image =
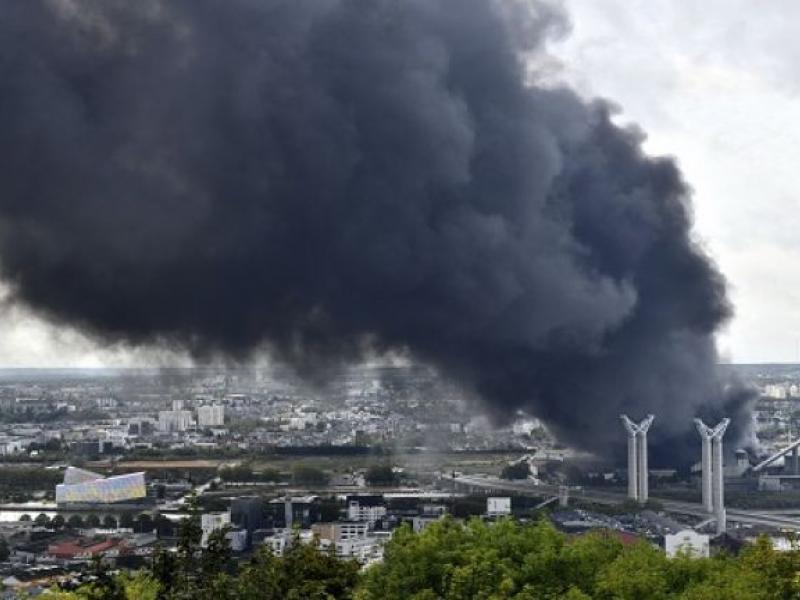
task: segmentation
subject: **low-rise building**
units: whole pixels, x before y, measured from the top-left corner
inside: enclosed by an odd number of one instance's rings
[[[691,529],[687,529],[674,534],[667,534],[665,537],[665,549],[667,556],[671,558],[681,554],[685,554],[694,557],[709,557],[709,536],[705,534],[701,534]]]
[[[492,517],[511,515],[511,497],[489,497],[487,500],[487,516]]]
[[[330,523],[319,523],[313,524],[311,528],[313,533],[321,540],[325,540],[333,542],[337,542],[355,539],[365,537],[369,531],[369,524],[366,522],[334,522]]]
[[[387,512],[384,496],[349,496],[347,499],[347,518],[351,521],[361,521],[369,523],[373,525],[379,520],[385,517]]]

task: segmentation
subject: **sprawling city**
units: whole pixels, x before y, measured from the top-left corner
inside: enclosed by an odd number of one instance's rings
[[[325,387],[310,387],[284,369],[0,370],[0,398],[3,420],[0,430],[0,541],[2,582],[7,590],[33,592],[57,585],[73,589],[90,580],[92,560],[101,560],[111,570],[147,567],[157,552],[176,552],[183,519],[198,518],[204,547],[215,532],[223,532],[233,560],[245,563],[264,546],[279,557],[294,544],[317,544],[366,568],[382,560],[386,543],[404,526],[418,532],[442,519],[513,519],[528,523],[545,517],[570,537],[605,531],[625,545],[640,542],[658,547],[670,557],[684,551],[698,557],[737,550],[763,535],[782,548],[792,547],[794,532],[800,530],[800,434],[800,395],[800,367],[777,365],[727,366],[760,392],[753,411],[756,446],[723,449],[726,420],[708,425],[699,420],[695,463],[648,466],[647,430],[658,428],[658,414],[638,423],[623,415],[616,435],[627,448],[627,463],[562,445],[537,418],[522,415],[502,427],[476,415],[469,401],[431,369],[417,366],[363,366],[332,373]]]

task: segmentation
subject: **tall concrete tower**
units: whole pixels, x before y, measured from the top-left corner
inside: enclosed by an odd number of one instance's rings
[[[638,474],[639,494],[639,501],[643,504],[647,502],[649,498],[649,481],[648,458],[647,435],[650,427],[654,419],[654,415],[649,415],[639,424],[638,449],[637,453],[639,476]]]
[[[621,418],[628,435],[628,498],[643,504],[647,502],[649,494],[647,434],[654,419],[654,415],[648,415],[644,420],[637,424],[632,421],[628,416],[623,414]]]
[[[701,485],[702,499],[702,503],[706,511],[710,513],[714,512],[713,489],[713,461],[712,446],[713,430],[704,424],[702,420],[698,418],[695,422],[698,431],[701,437],[702,446],[701,455],[701,466],[702,480]]]
[[[722,439],[731,420],[724,418],[715,428],[710,428],[700,419],[694,420],[702,441],[702,501],[705,508],[716,520],[718,534],[726,531],[726,512],[724,506],[724,468]]]
[[[621,417],[623,424],[628,434],[627,461],[628,489],[628,498],[634,500],[638,500],[638,466],[637,455],[638,453],[637,440],[638,427],[630,420],[628,416],[623,414]]]

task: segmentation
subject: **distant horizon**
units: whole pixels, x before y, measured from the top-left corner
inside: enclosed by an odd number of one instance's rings
[[[152,370],[227,370],[231,371],[240,370],[269,370],[289,368],[281,365],[253,365],[243,364],[234,366],[208,365],[168,365],[158,366],[145,364],[138,366],[134,365],[120,366],[0,366],[0,372],[5,371],[129,371]],[[754,362],[718,362],[717,366],[800,366],[800,361],[756,361]],[[367,363],[346,365],[345,368],[358,368],[358,367],[379,369],[390,368],[400,368],[427,367],[425,363],[412,363],[406,364],[371,364]]]

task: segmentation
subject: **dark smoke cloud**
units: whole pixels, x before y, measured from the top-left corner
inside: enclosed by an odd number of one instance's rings
[[[403,348],[476,391],[500,418],[522,408],[545,419],[567,442],[601,450],[622,437],[618,414],[658,414],[652,437],[665,440],[685,432],[699,409],[726,403],[712,335],[730,314],[723,278],[691,237],[687,187],[672,160],[645,157],[639,130],[613,125],[608,103],[584,101],[567,88],[543,85],[537,68],[549,37],[568,29],[558,10],[515,0],[8,0],[0,14],[0,265],[17,301],[108,341],[180,344],[201,358],[219,354],[244,360],[258,347],[304,369],[328,360],[356,360],[366,352]]]

